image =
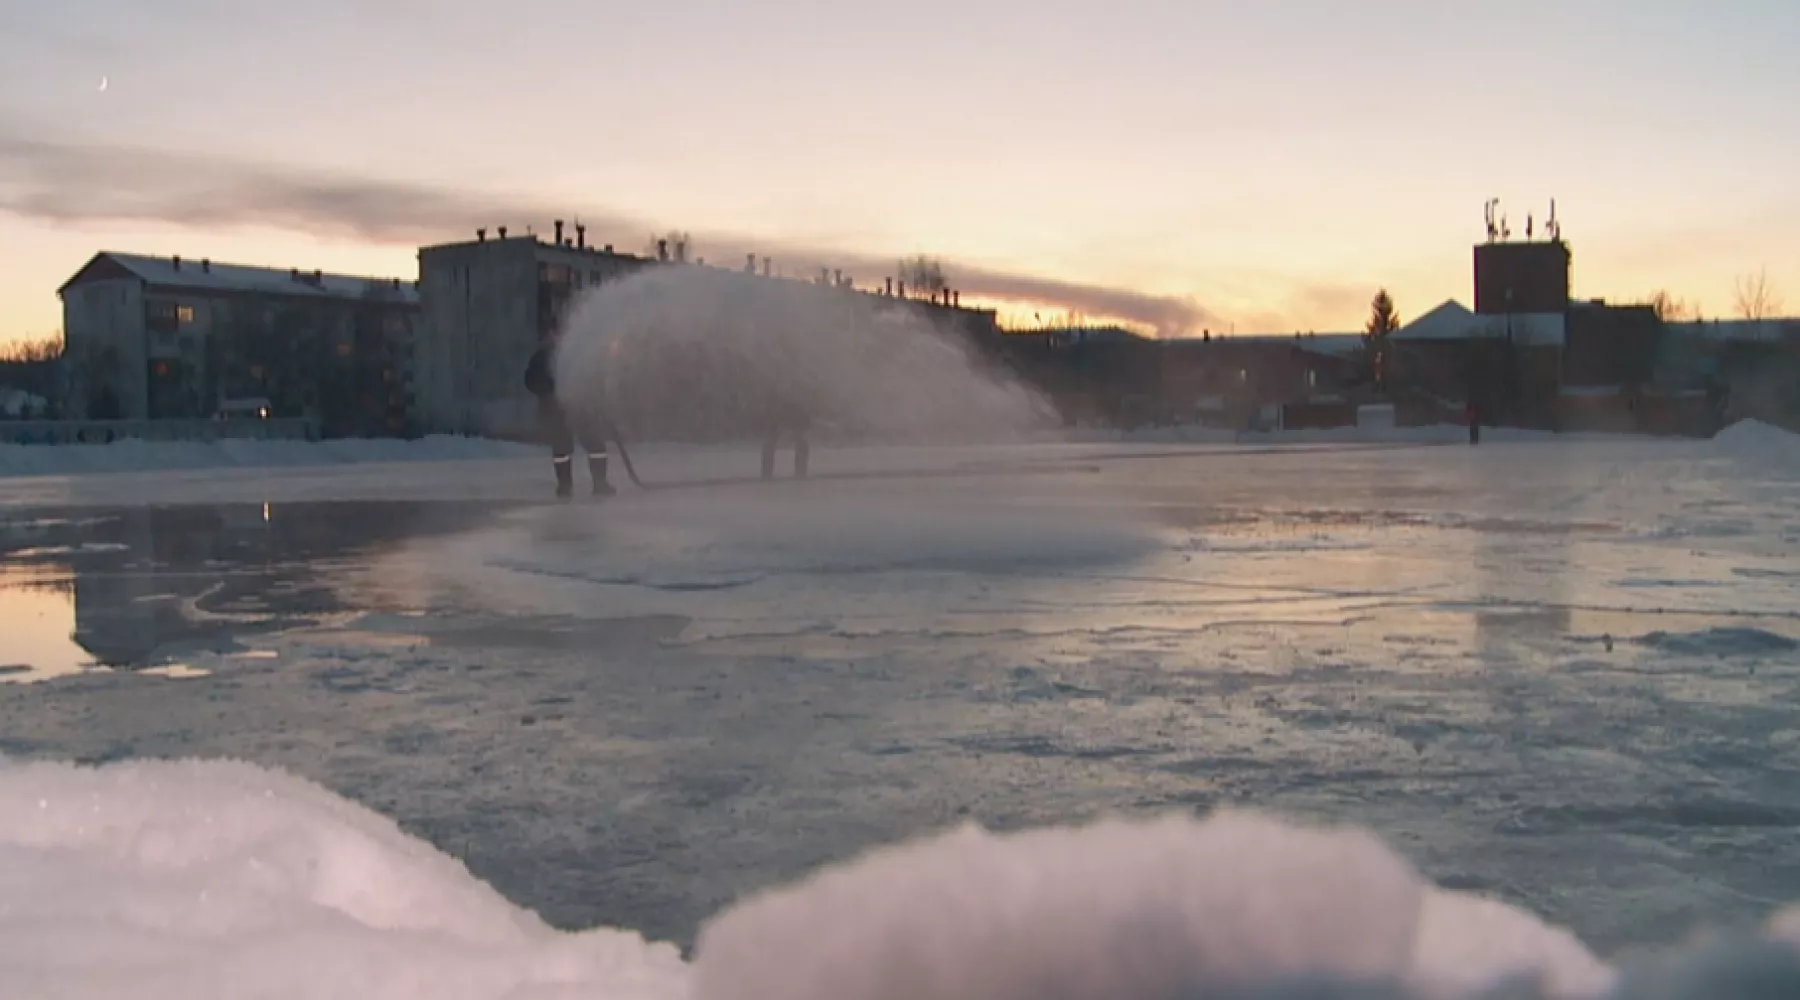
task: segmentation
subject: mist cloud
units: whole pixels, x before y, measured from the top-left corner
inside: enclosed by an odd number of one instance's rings
[[[225,160],[161,150],[105,144],[83,144],[27,136],[0,126],[0,212],[56,223],[126,222],[159,223],[192,228],[262,226],[383,244],[420,245],[466,238],[477,226],[547,227],[554,218],[575,219],[563,208],[502,195],[345,173]],[[1110,317],[1151,327],[1161,336],[1179,335],[1222,325],[1216,315],[1191,298],[1153,295],[1127,289],[965,266],[945,260],[946,276],[964,295],[1030,301],[1092,316]],[[695,231],[696,251],[720,264],[743,259],[748,252],[777,259],[788,270],[840,269],[867,285],[893,273],[896,257],[822,249],[740,235]],[[598,208],[580,213],[593,243],[613,242],[626,250],[643,246],[651,233],[672,228],[624,213]]]

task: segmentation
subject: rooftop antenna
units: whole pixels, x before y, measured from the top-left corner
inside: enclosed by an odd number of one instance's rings
[[[1556,204],[1555,199],[1551,197],[1549,214],[1546,224],[1546,231],[1549,239],[1553,241],[1561,241],[1561,230],[1560,223],[1556,217]]]
[[[1499,227],[1496,221],[1496,214],[1499,203],[1499,198],[1490,198],[1484,204],[1484,210],[1486,237],[1489,242],[1495,241],[1499,234]]]
[[[1533,235],[1533,214],[1528,212],[1527,221],[1527,225],[1525,233],[1528,241],[1532,239]]]
[[[1500,235],[1503,240],[1509,240],[1511,236],[1511,230],[1506,216],[1503,213],[1500,218]]]

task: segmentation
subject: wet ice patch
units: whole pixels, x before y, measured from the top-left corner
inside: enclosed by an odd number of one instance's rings
[[[998,836],[973,828],[869,855],[853,865],[750,899],[703,927],[696,954],[695,1000],[917,1000],[1043,1000],[1047,998],[1157,998],[1203,996],[1283,982],[1332,981],[1403,986],[1423,996],[1461,996],[1519,976],[1541,980],[1556,995],[1594,995],[1608,986],[1612,972],[1575,939],[1509,907],[1432,889],[1400,858],[1365,831],[1294,827],[1254,813],[1223,812],[1203,821],[1181,816]]]
[[[517,598],[522,608],[554,608],[582,614],[595,608],[594,588],[607,588],[610,613],[702,613],[710,606],[734,619],[746,613],[741,601],[765,599],[830,618],[845,603],[862,606],[870,599],[856,583],[884,577],[891,604],[898,574],[955,574],[965,582],[985,575],[1052,574],[1060,570],[1126,563],[1156,551],[1165,543],[1155,529],[1121,512],[1026,504],[979,492],[888,483],[885,487],[722,490],[619,500],[599,508],[540,508],[481,532],[419,543],[384,568],[387,583],[409,576],[413,585],[457,589],[488,607]]]
[[[1713,657],[1752,657],[1791,652],[1800,648],[1800,641],[1761,629],[1740,627],[1716,627],[1690,632],[1652,632],[1636,639],[1639,644],[1664,652],[1688,656]]]

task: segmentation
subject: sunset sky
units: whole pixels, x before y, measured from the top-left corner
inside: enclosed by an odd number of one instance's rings
[[[697,254],[732,264],[753,248],[793,267],[838,263],[875,282],[885,261],[919,252],[940,256],[967,298],[1037,299],[1014,314],[1071,310],[1196,333],[1355,329],[1378,285],[1392,289],[1404,319],[1469,290],[1469,246],[1482,237],[1482,202],[1501,197],[1517,232],[1554,197],[1575,258],[1577,294],[1630,301],[1664,287],[1716,316],[1731,313],[1733,280],[1757,269],[1800,308],[1800,136],[1791,105],[1800,88],[1800,4],[1789,0],[1524,0],[1480,7],[1444,0],[980,0],[889,3],[390,0],[0,0],[0,339],[44,335],[61,326],[55,288],[99,248],[413,277],[418,244],[468,238],[476,225],[548,228],[557,215],[588,221],[590,240],[641,250],[658,230],[691,231]]]

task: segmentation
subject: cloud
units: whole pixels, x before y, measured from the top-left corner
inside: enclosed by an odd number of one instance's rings
[[[464,238],[479,226],[536,224],[547,229],[552,219],[566,217],[563,210],[505,195],[343,173],[202,157],[162,150],[37,138],[0,124],[0,212],[56,223],[129,222],[166,224],[189,228],[269,227],[382,244],[420,245]],[[964,296],[1017,300],[1145,325],[1165,337],[1223,325],[1215,313],[1191,299],[945,262],[948,279]],[[743,259],[747,252],[777,258],[789,272],[826,267],[842,270],[861,282],[878,282],[893,272],[898,255],[838,251],[734,234],[695,232],[696,251],[718,262]],[[629,214],[600,208],[580,215],[593,243],[616,242],[623,250],[642,246],[650,233],[669,228]]]

